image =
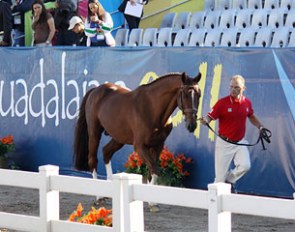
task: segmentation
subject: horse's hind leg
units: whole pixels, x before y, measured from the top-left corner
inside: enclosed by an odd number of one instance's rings
[[[89,150],[88,153],[88,163],[89,169],[93,174],[93,178],[97,179],[97,172],[96,172],[98,161],[97,154],[98,148],[102,133],[104,130],[99,123],[95,123],[95,125],[89,126],[88,129],[89,138],[88,145]]]
[[[112,176],[113,173],[112,172],[111,159],[114,153],[123,147],[124,144],[118,143],[116,140],[112,139],[111,140],[111,141],[104,146],[103,151],[103,156],[106,169],[107,177],[108,180],[110,180]]]

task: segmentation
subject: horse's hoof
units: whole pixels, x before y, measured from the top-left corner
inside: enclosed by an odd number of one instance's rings
[[[150,212],[158,212],[160,210],[159,207],[160,206],[154,205],[150,205],[149,208]]]
[[[97,199],[97,200],[93,202],[93,206],[99,206],[106,203],[106,198],[101,198]]]

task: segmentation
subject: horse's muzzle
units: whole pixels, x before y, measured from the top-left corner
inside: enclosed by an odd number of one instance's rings
[[[186,123],[187,130],[191,133],[195,132],[194,131],[197,127],[197,123]]]

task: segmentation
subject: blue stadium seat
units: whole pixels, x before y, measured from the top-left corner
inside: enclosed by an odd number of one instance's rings
[[[115,36],[116,46],[126,46],[128,42],[129,34],[129,29],[119,28],[121,29],[118,29]]]
[[[275,29],[272,41],[271,46],[272,47],[278,48],[285,47],[288,45],[289,35],[290,31],[289,28],[285,27],[280,27]]]
[[[170,27],[166,27],[168,28],[160,28],[158,33],[158,37],[156,46],[161,47],[167,47],[172,46],[172,28]]]
[[[248,8],[253,9],[259,9],[263,8],[262,4],[262,0],[248,0]]]
[[[193,31],[193,29],[202,28],[204,23],[205,15],[206,17],[206,12],[204,11],[200,11],[193,13],[191,16],[188,27],[192,29]]]
[[[191,36],[190,37],[188,46],[201,47],[205,46],[204,45],[205,40],[207,33],[207,29],[203,28],[200,28],[192,30]]]
[[[191,12],[179,12],[177,16],[175,21],[173,29],[176,31],[182,29],[186,28],[188,27],[191,15]]]
[[[142,44],[141,42],[140,46],[145,46],[149,47],[156,46],[157,42],[157,37],[158,29],[156,28],[146,28],[143,33]]]
[[[237,9],[242,10],[247,8],[247,0],[233,0],[232,4],[232,8],[235,9]]]
[[[256,39],[255,37],[254,47],[270,47],[272,41],[273,29],[274,28],[267,27],[263,27],[257,30],[257,32]]]
[[[231,10],[226,10],[221,12],[220,18],[219,25],[220,28],[225,29],[230,28],[235,26],[235,20],[236,10],[234,9],[229,9]]]
[[[239,38],[238,42],[237,47],[252,47],[254,45],[256,33],[256,28],[248,27],[243,29],[240,32]]]
[[[237,42],[237,38],[238,30],[237,28],[230,28],[225,30],[224,29],[223,34],[221,40],[220,46],[223,47],[236,47]]]
[[[209,30],[207,34],[205,39],[204,46],[209,47],[219,47],[220,45],[222,33],[222,29],[217,28],[213,30]]]
[[[143,29],[141,28],[135,28],[133,29],[132,29],[129,35],[128,46],[140,46],[138,45],[142,44]]]
[[[169,27],[173,28],[174,26],[177,14],[178,13],[172,12],[165,14],[161,22],[160,28],[164,28]]]
[[[182,29],[178,30],[173,43],[173,46],[176,47],[188,46],[189,38],[191,33],[191,29],[189,28],[184,28],[186,29]]]
[[[215,1],[216,0],[205,0],[204,3],[204,11],[212,11],[216,10]]]

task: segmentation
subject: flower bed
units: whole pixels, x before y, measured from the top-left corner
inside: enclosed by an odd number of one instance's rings
[[[189,172],[185,168],[185,164],[192,164],[192,159],[187,157],[183,154],[179,154],[175,155],[166,147],[164,147],[160,155],[158,163],[160,171],[160,175],[158,179],[158,184],[161,184],[171,186],[183,186],[183,179],[189,176]],[[127,173],[132,173],[139,174],[143,175],[143,178],[146,179],[148,175],[148,170],[147,166],[143,162],[143,161],[137,153],[133,151],[133,153],[129,155],[127,162],[124,165]]]

